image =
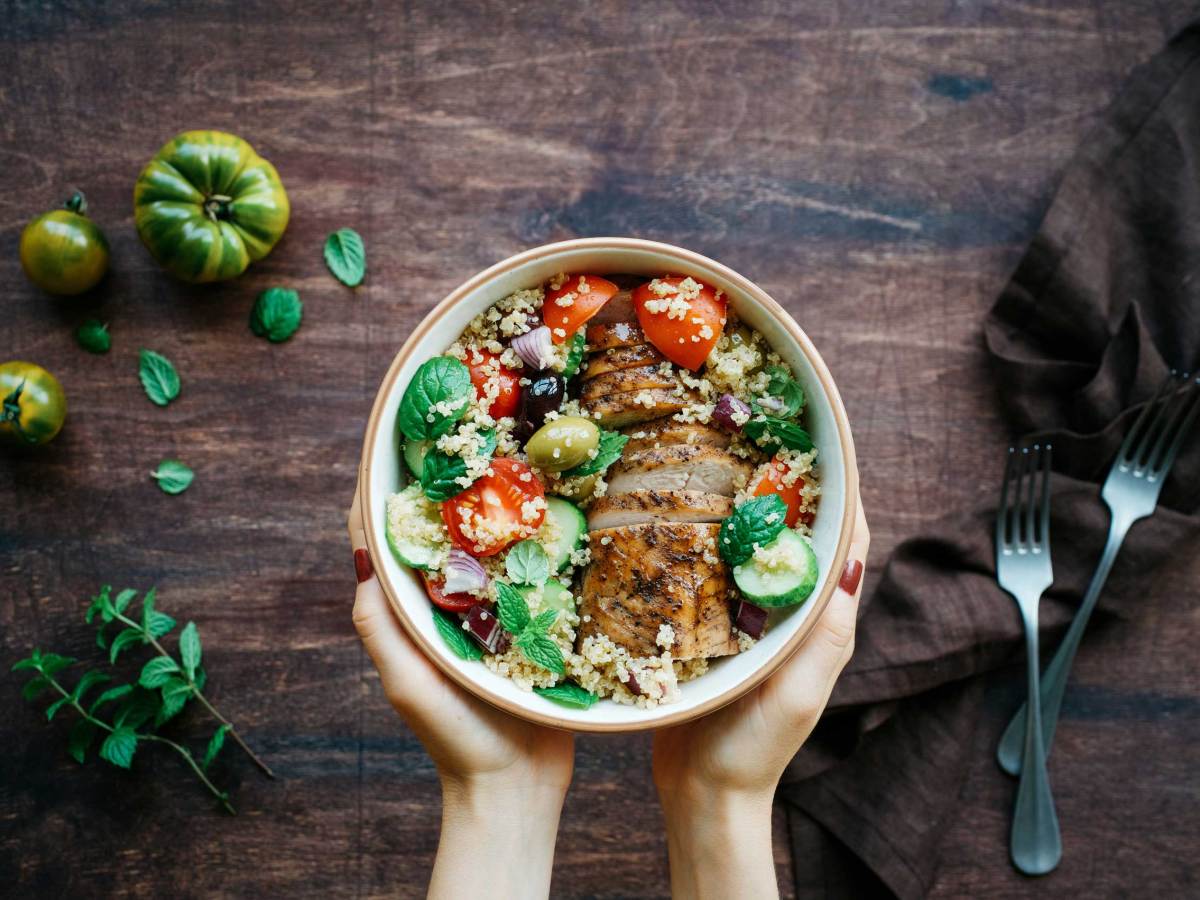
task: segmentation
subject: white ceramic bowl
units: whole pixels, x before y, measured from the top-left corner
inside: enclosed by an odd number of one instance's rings
[[[368,545],[375,570],[397,616],[413,639],[445,674],[482,699],[517,716],[546,725],[580,731],[606,732],[651,729],[695,718],[737,699],[772,673],[800,646],[828,601],[847,558],[858,487],[854,449],[845,410],[825,364],[802,329],[773,299],[746,278],[703,256],[670,245],[627,238],[589,238],[547,245],[518,254],[472,277],[442,300],[425,318],[400,349],[383,380],[368,421],[360,471],[361,502]],[[816,589],[804,606],[772,611],[768,633],[748,652],[714,661],[707,674],[682,685],[679,701],[652,709],[642,709],[605,700],[584,711],[566,708],[520,688],[477,662],[463,661],[451,653],[435,630],[428,600],[419,577],[390,554],[384,532],[386,497],[404,482],[394,420],[403,392],[419,364],[453,344],[472,318],[509,293],[541,283],[558,273],[688,274],[724,291],[740,319],[761,333],[792,368],[807,394],[805,423],[819,452],[822,495],[813,529],[813,544],[822,572]]]

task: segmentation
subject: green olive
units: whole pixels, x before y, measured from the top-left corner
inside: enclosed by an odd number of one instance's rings
[[[563,416],[544,423],[530,438],[525,447],[530,463],[538,468],[549,471],[565,471],[581,464],[589,458],[589,454],[599,446],[599,429],[592,420],[576,416]]]

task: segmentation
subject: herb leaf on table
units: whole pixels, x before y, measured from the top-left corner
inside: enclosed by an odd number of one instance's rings
[[[282,342],[288,340],[301,325],[303,304],[295,290],[279,287],[271,287],[259,294],[251,313],[249,323],[253,333],[272,342]]]
[[[361,236],[351,228],[342,228],[329,235],[324,246],[324,259],[331,273],[340,281],[348,287],[357,287],[365,277],[366,266],[365,246]]]
[[[162,461],[157,468],[151,474],[163,492],[172,495],[180,494],[189,487],[194,478],[194,471],[180,461],[168,459]]]
[[[79,326],[75,334],[78,344],[84,349],[93,354],[105,354],[111,349],[111,336],[108,331],[108,326],[95,319],[88,319]]]
[[[148,397],[155,405],[166,406],[177,397],[180,391],[180,378],[173,364],[165,357],[151,350],[141,349],[139,357],[139,378]]]

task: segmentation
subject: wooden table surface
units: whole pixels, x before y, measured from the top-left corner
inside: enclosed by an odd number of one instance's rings
[[[67,429],[44,453],[0,456],[0,669],[36,645],[84,657],[94,654],[82,607],[100,583],[158,588],[161,608],[202,627],[214,701],[239,723],[281,776],[269,783],[233,752],[216,766],[217,780],[233,786],[240,816],[222,817],[175,759],[148,751],[130,775],[93,761],[81,769],[65,755],[65,727],[20,700],[16,676],[0,675],[0,892],[17,896],[422,896],[435,847],[440,802],[436,776],[420,745],[390,711],[350,624],[353,575],[344,527],[367,409],[394,351],[430,307],[460,281],[511,252],[579,235],[629,234],[680,243],[732,265],[781,300],[813,337],[839,380],[855,429],[874,541],[869,590],[891,547],[936,517],[988,495],[1003,435],[982,361],[979,321],[1033,232],[1073,149],[1128,73],[1197,10],[1182,0],[979,2],[836,0],[822,3],[520,4],[477,3],[35,2],[0,4],[0,356],[38,360],[59,376],[71,402]],[[1196,626],[1195,602],[1096,640],[1109,654],[1083,653],[1052,768],[1068,849],[1060,874],[1032,884],[1010,872],[1002,843],[1009,787],[985,758],[964,789],[962,819],[948,826],[936,895],[1004,898],[1091,884],[1100,895],[1186,882],[1200,828],[1196,784],[1200,681],[1195,652],[1159,653],[1162,643]],[[185,287],[161,273],[131,227],[131,189],[139,169],[163,141],[187,127],[238,132],[279,168],[293,203],[292,225],[272,255],[239,280],[214,287]],[[648,738],[582,738],[561,831],[552,893],[565,897],[665,897],[665,843],[648,773]],[[22,226],[81,187],[112,245],[111,274],[83,300],[49,300],[23,279],[15,250]],[[305,302],[303,327],[290,343],[269,346],[246,328],[252,299],[271,284],[297,288]],[[368,242],[369,276],[354,292],[334,283],[320,261],[323,236],[342,225],[357,228]],[[168,354],[182,373],[183,395],[166,410],[148,403],[135,376],[142,346]],[[198,473],[188,493],[168,498],[147,475],[164,456],[185,459]],[[78,349],[71,331],[89,315],[111,323],[113,352],[97,358]],[[1085,840],[1096,820],[1128,822],[1125,845],[1098,849]],[[1196,566],[1153,587],[1195,598]],[[191,711],[172,730],[198,742],[207,726]],[[775,841],[784,893],[792,892],[783,840]]]

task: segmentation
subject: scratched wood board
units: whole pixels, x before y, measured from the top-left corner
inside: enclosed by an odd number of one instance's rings
[[[542,242],[581,235],[628,234],[676,242],[732,265],[780,299],[815,340],[839,381],[854,427],[874,542],[868,591],[891,547],[946,511],[978,503],[992,492],[1004,435],[983,361],[979,321],[1033,232],[1073,149],[1128,73],[1197,9],[1178,0],[973,3],[905,2],[596,4],[34,3],[0,3],[0,346],[5,357],[36,359],[60,376],[71,403],[67,430],[43,453],[0,456],[0,665],[5,670],[34,644],[85,657],[93,651],[81,608],[100,582],[159,587],[162,608],[202,626],[215,702],[236,720],[281,776],[267,783],[233,752],[216,765],[216,778],[233,787],[241,815],[222,819],[176,760],[147,752],[132,775],[66,758],[65,729],[20,702],[16,678],[0,676],[0,883],[17,896],[422,895],[436,846],[440,797],[435,773],[419,744],[388,708],[350,624],[352,577],[344,527],[367,409],[394,351],[428,309],[457,283],[496,260]],[[1200,827],[1196,785],[1200,672],[1184,637],[1197,626],[1194,602],[1100,634],[1082,653],[1051,770],[1068,852],[1055,878],[1030,884],[1011,873],[1003,851],[1010,786],[997,775],[985,745],[963,792],[961,820],[948,827],[935,895],[1004,897],[1054,891],[1180,894]],[[174,132],[198,126],[239,132],[279,167],[294,207],[289,232],[274,253],[240,280],[217,287],[183,287],[156,268],[131,228],[131,186],[143,162]],[[652,798],[647,737],[581,738],[560,835],[552,893],[565,897],[664,897],[669,893],[661,815]],[[81,187],[112,244],[112,272],[94,295],[50,301],[24,281],[15,250],[23,224]],[[246,321],[256,293],[276,283],[298,289],[306,305],[300,333],[278,347],[252,337]],[[355,292],[335,284],[320,262],[324,235],[349,224],[368,240],[369,277]],[[182,372],[183,395],[166,410],[150,405],[135,379],[139,347],[165,352]],[[196,483],[181,497],[163,496],[147,474],[164,457],[181,457],[196,469]],[[71,330],[90,315],[111,323],[114,351],[96,358],[75,347]],[[1152,587],[1195,599],[1195,564]],[[1017,681],[987,698],[996,727],[1017,699]],[[785,896],[792,891],[781,816],[774,853]],[[191,712],[172,731],[198,742],[205,724]]]

